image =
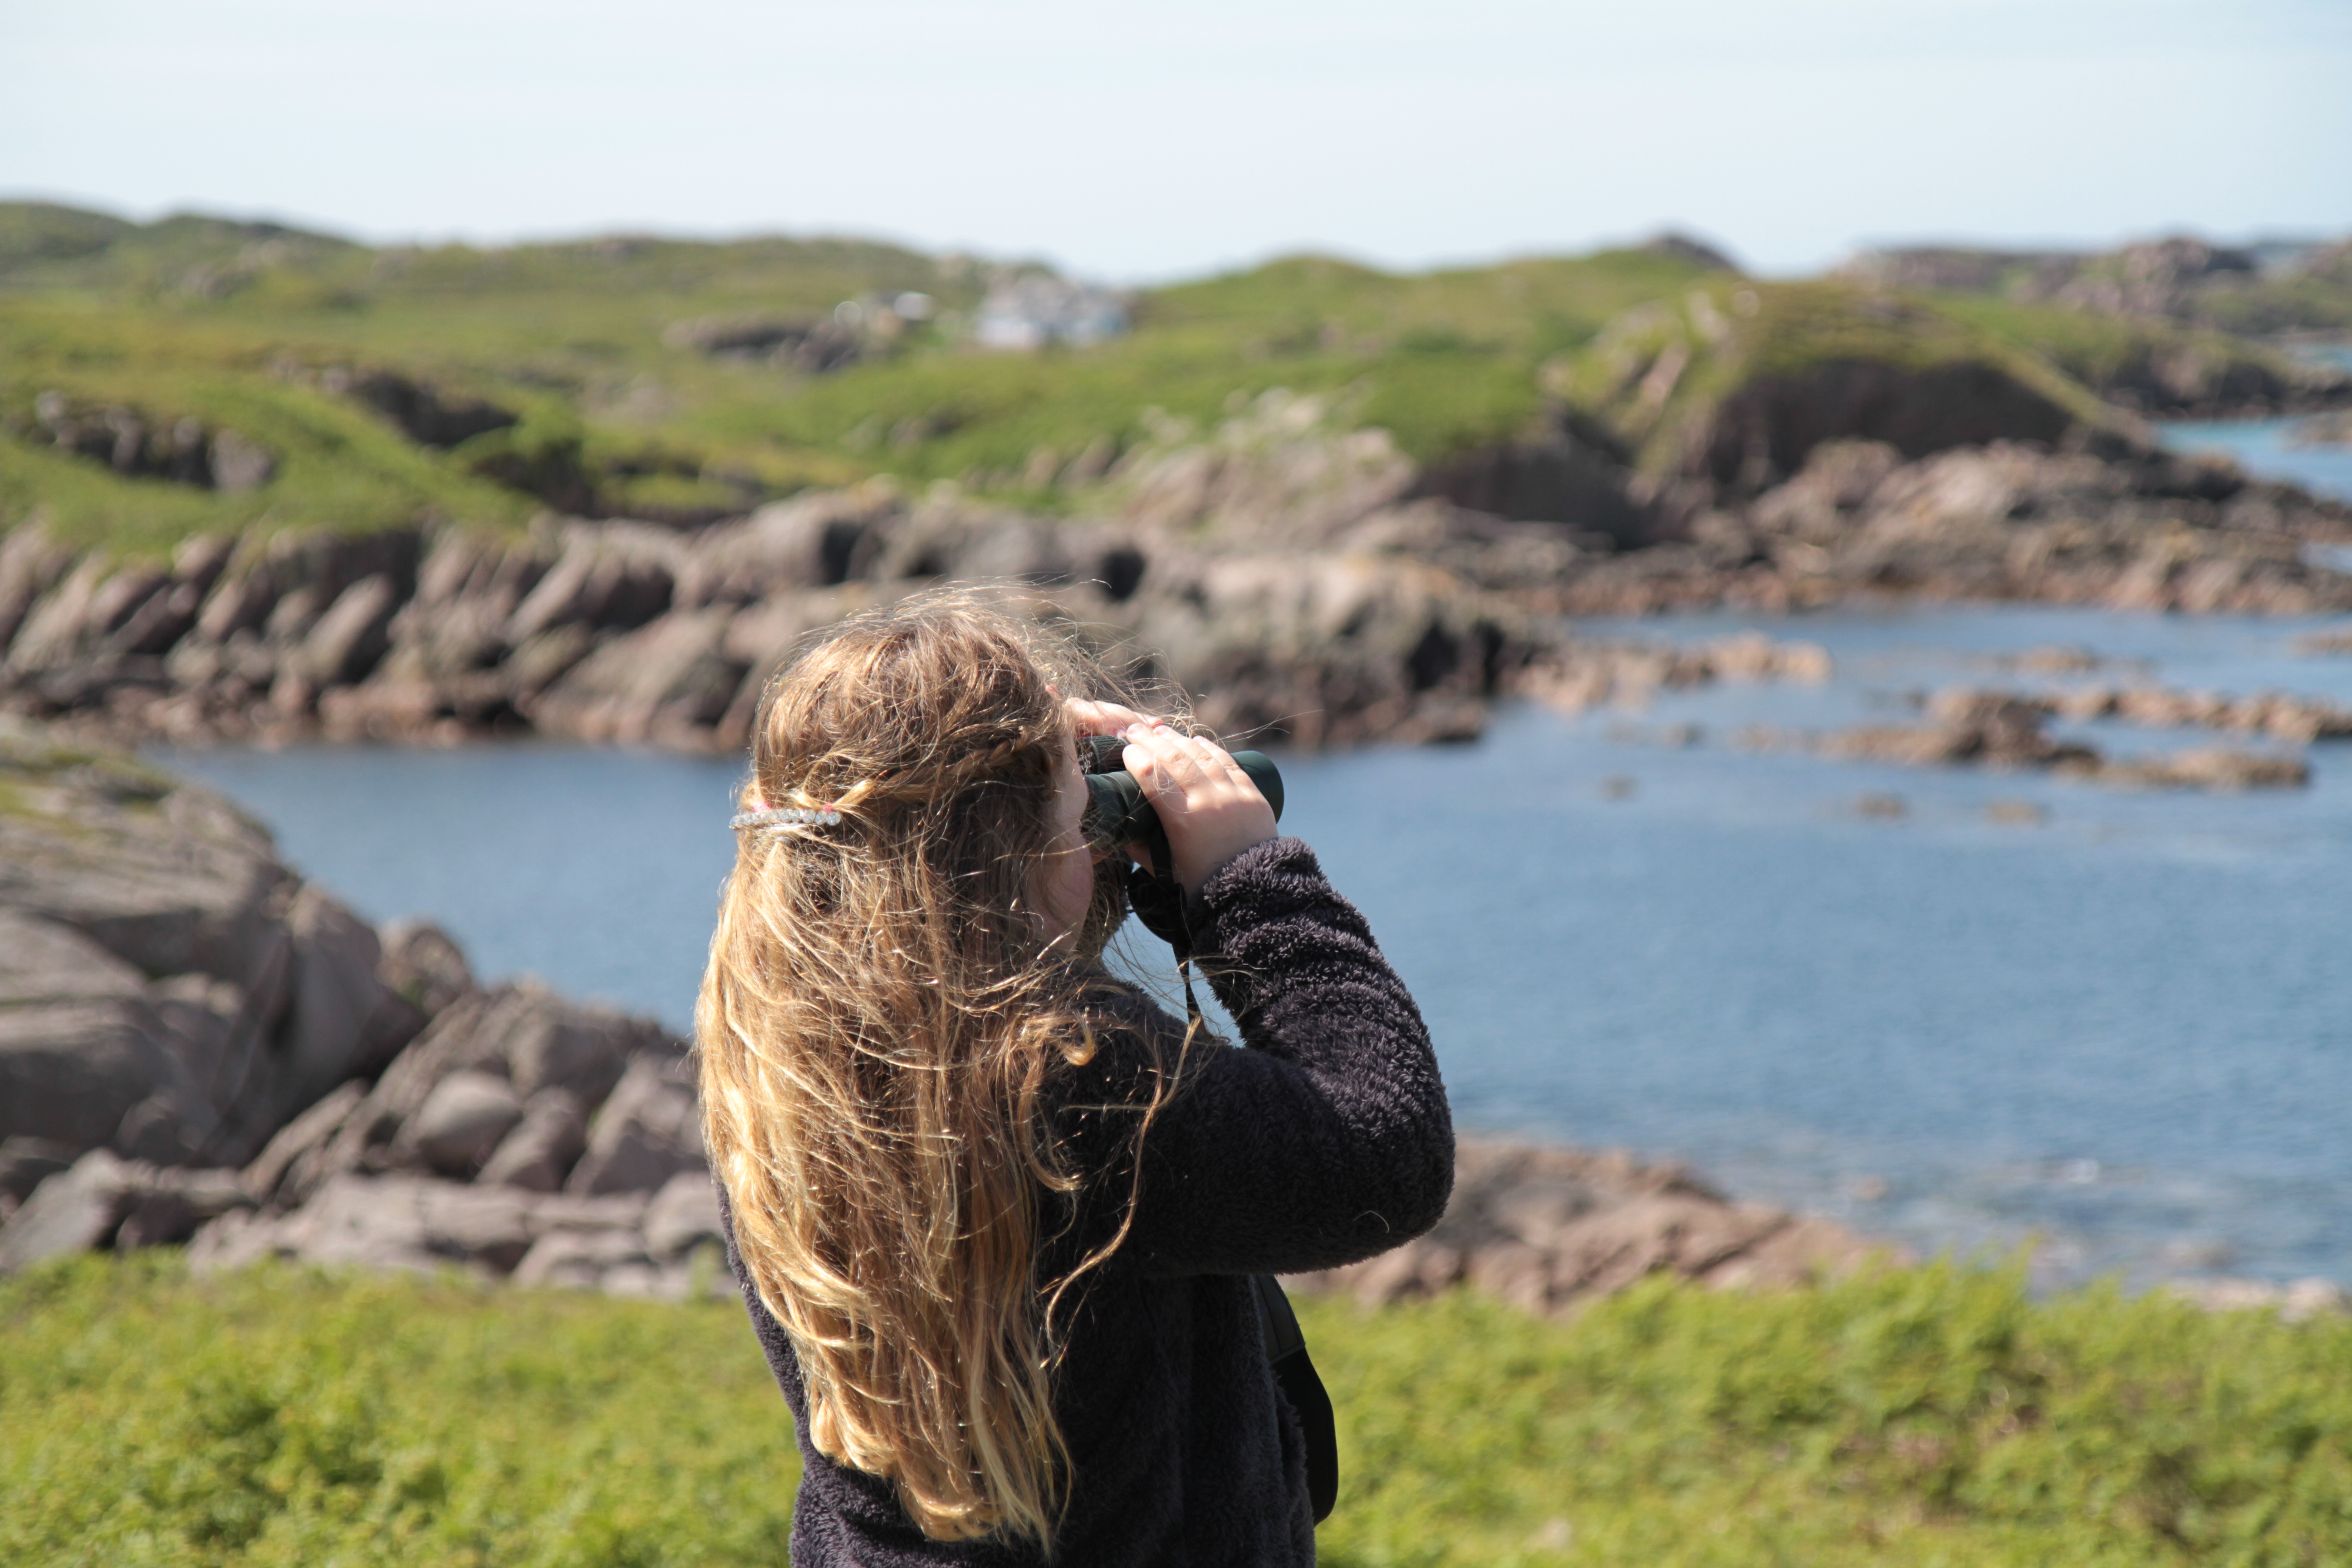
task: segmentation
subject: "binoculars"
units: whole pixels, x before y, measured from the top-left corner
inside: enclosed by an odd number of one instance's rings
[[[1169,866],[1167,837],[1156,812],[1138,781],[1120,765],[1125,742],[1113,736],[1088,736],[1085,760],[1088,796],[1084,828],[1089,842],[1105,848],[1140,845],[1153,851],[1155,867]],[[1275,763],[1260,752],[1233,752],[1234,761],[1254,783],[1279,819],[1284,805],[1283,784]]]

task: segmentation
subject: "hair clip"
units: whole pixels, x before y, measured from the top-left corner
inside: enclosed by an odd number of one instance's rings
[[[835,826],[842,820],[842,814],[838,809],[829,806],[817,808],[784,807],[758,809],[740,813],[732,817],[730,826],[733,830],[793,826]]]

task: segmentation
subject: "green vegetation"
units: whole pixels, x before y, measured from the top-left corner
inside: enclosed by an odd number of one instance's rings
[[[1141,296],[1133,334],[1090,347],[1018,355],[975,349],[962,334],[986,280],[974,263],[852,241],[704,243],[628,237],[500,249],[375,249],[273,226],[182,216],[146,226],[39,204],[0,205],[0,526],[41,508],[61,533],[151,550],[192,531],[267,523],[369,528],[431,514],[509,526],[541,505],[682,517],[731,510],[798,488],[887,473],[916,482],[947,479],[1051,505],[1053,475],[1084,453],[1115,454],[1174,418],[1202,428],[1267,388],[1340,395],[1352,418],[1391,429],[1408,454],[1427,458],[1516,435],[1540,413],[1538,364],[1583,343],[1622,310],[1707,275],[1692,262],[1641,251],[1403,277],[1310,257]],[[257,439],[279,459],[271,482],[242,495],[123,475],[47,444],[36,405],[54,391],[94,416],[126,408],[157,429],[190,417]],[[845,300],[873,307],[910,290],[929,295],[940,314],[866,336],[859,361],[821,375],[768,357],[710,354],[693,345],[698,322],[824,323]],[[519,422],[445,447],[419,444],[348,393],[352,381],[385,372],[449,402],[487,405]]]
[[[2228,337],[1969,295],[1895,296],[1842,283],[1751,284],[1667,247],[1401,275],[1309,255],[1138,295],[1131,334],[1087,347],[1014,354],[978,349],[968,331],[992,270],[971,260],[849,240],[606,238],[496,249],[369,247],[274,226],[184,215],[147,225],[41,204],[0,204],[0,528],[40,510],[61,535],[152,552],[195,531],[300,525],[366,530],[436,515],[510,528],[542,508],[697,521],[799,489],[887,473],[917,484],[945,480],[1041,508],[1078,504],[1084,481],[1118,452],[1181,426],[1199,432],[1270,388],[1324,396],[1348,420],[1388,429],[1408,457],[1430,461],[1528,434],[1562,395],[1622,435],[1652,468],[1672,468],[1717,402],[1748,380],[1848,355],[1916,366],[1968,360],[1990,365],[2084,417],[2105,417],[2089,392],[2137,385],[2164,356],[2280,372],[2269,352]],[[229,429],[276,459],[267,483],[226,490],[111,460],[95,424],[110,416],[155,431]],[[86,439],[62,451],[43,394],[71,405]],[[396,414],[419,403],[487,416],[457,428]],[[1649,374],[1676,342],[1687,359],[1675,376]],[[845,353],[814,357],[791,349],[815,333]]]
[[[1555,1324],[1466,1295],[1370,1314],[1331,1300],[1302,1301],[1302,1318],[1339,1412],[1344,1479],[1339,1510],[1319,1533],[1325,1561],[1339,1565],[1651,1564],[2307,1564],[2352,1556],[2352,1321],[2285,1323],[2100,1291],[2031,1304],[2017,1275],[1934,1267],[1773,1296],[1714,1295],[1657,1283]],[[782,1563],[795,1467],[784,1411],[732,1302],[670,1306],[398,1279],[341,1279],[281,1269],[194,1281],[168,1256],[83,1259],[0,1285],[0,1559],[14,1564],[558,1564]]]
[[[1685,468],[1709,437],[1719,405],[1734,393],[1760,382],[1801,383],[1811,372],[1843,363],[1881,363],[1914,372],[1958,365],[1985,366],[2084,423],[2097,425],[2116,417],[2094,395],[2044,359],[1922,300],[1833,282],[1759,283],[1729,289],[1699,288],[1676,300],[1657,301],[1622,315],[1587,353],[1552,364],[1547,377],[1553,390],[1625,442],[1644,471],[1664,472]]]
[[[331,1279],[278,1269],[203,1283],[189,1280],[174,1258],[140,1256],[122,1263],[90,1258],[0,1287],[0,1559],[13,1565],[383,1564],[390,1565],[782,1564],[798,1468],[788,1418],[735,1305],[682,1307],[389,1279]]]

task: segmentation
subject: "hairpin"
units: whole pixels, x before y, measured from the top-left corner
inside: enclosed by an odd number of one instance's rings
[[[730,826],[733,830],[793,826],[835,826],[842,820],[842,814],[837,808],[827,806],[814,808],[790,807],[763,808],[742,812],[732,817]]]

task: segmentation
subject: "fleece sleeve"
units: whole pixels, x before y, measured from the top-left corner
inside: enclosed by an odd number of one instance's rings
[[[1150,1274],[1278,1273],[1335,1267],[1387,1250],[1434,1225],[1450,1195],[1454,1157],[1452,1123],[1430,1038],[1416,1005],[1378,949],[1360,912],[1328,886],[1310,848],[1293,837],[1257,845],[1207,879],[1192,912],[1202,970],[1240,1027],[1242,1049],[1202,1037],[1184,1047],[1173,1092],[1114,1170],[1097,1169],[1099,1194],[1123,1187],[1133,1194],[1132,1226],[1121,1247],[1128,1266]],[[1179,1053],[1181,1026],[1159,1015],[1134,1031],[1123,1050],[1150,1051],[1165,1065]]]

